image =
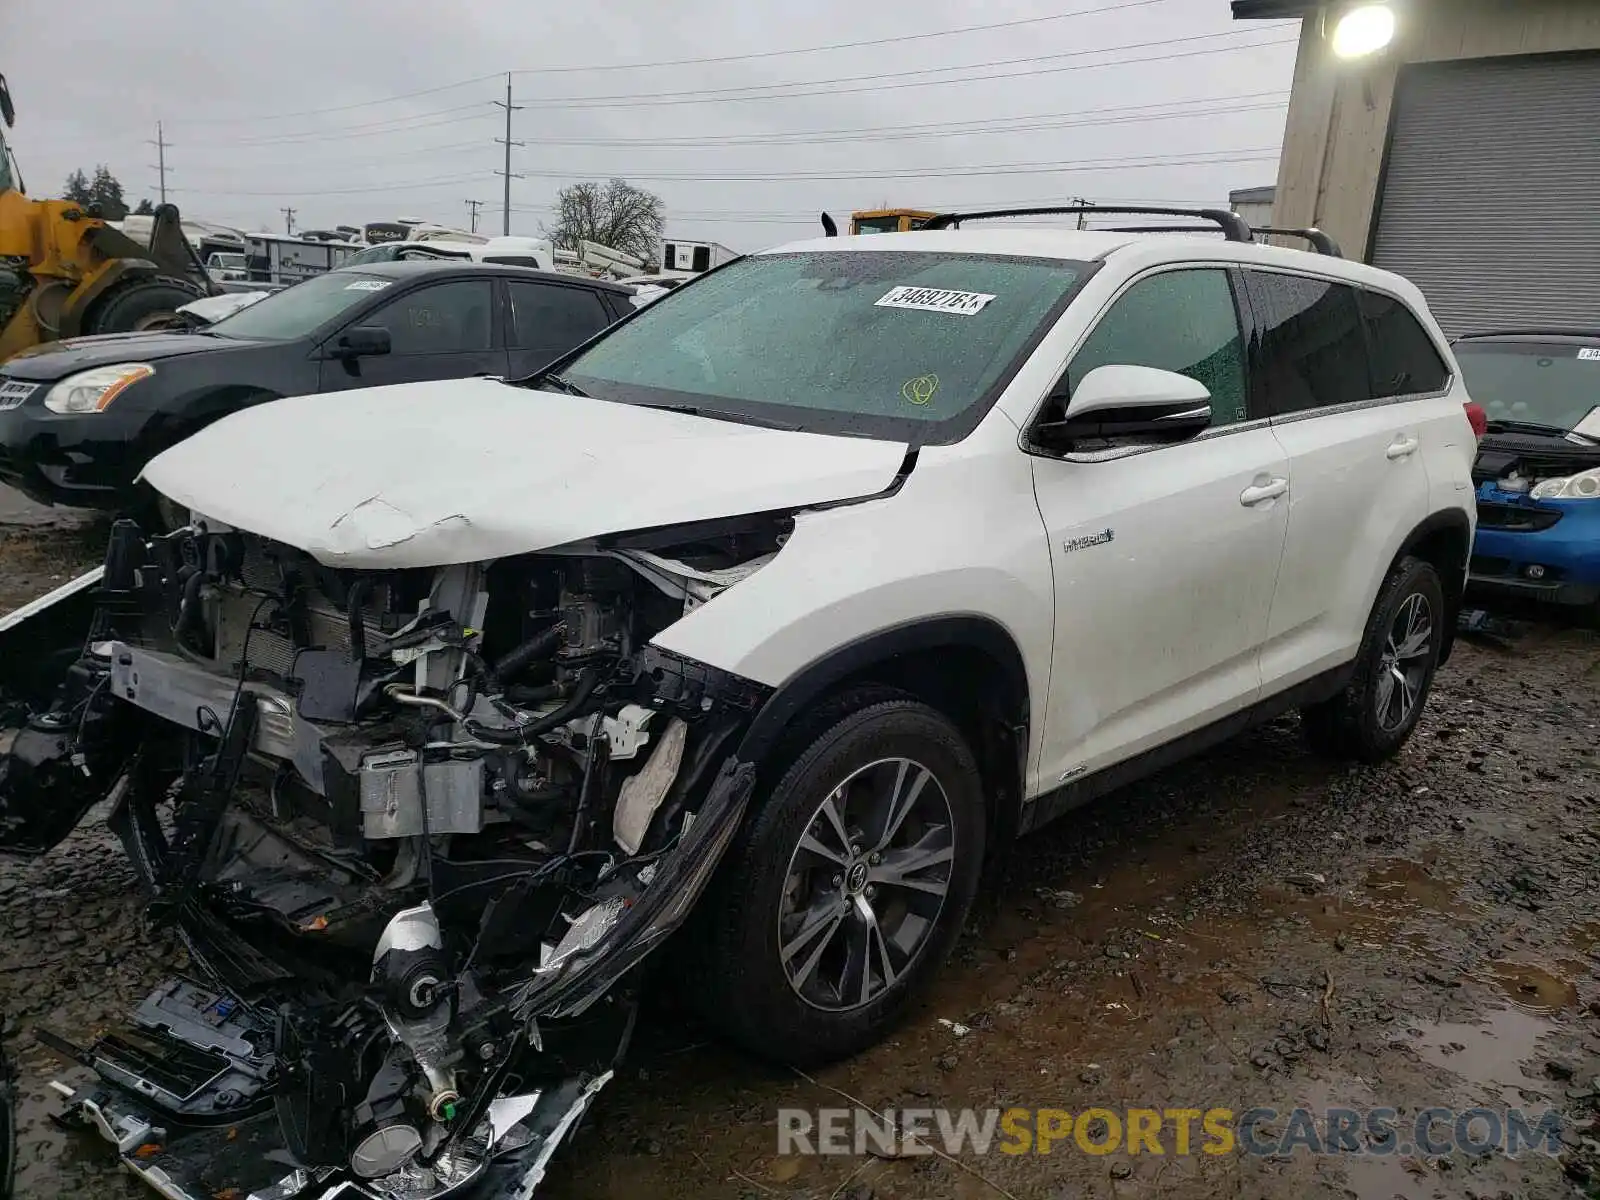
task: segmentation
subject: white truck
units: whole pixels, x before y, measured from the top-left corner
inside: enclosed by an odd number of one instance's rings
[[[677,239],[664,239],[662,243],[661,268],[664,272],[679,271],[699,273],[712,269],[738,257],[738,253],[718,243],[688,241]]]

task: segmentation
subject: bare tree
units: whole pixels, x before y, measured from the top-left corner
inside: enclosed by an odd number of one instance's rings
[[[580,239],[596,242],[650,262],[657,260],[664,221],[664,204],[660,198],[619,178],[614,178],[605,183],[587,182],[570,185],[558,191],[555,207],[556,223],[546,230],[558,246],[575,250]]]

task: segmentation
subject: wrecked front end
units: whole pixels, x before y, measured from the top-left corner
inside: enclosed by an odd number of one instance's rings
[[[39,631],[65,609],[44,606],[2,634],[27,678],[12,689],[11,745],[0,765],[0,847],[42,854],[102,799],[149,896],[149,917],[177,928],[190,954],[190,977],[163,982],[122,1029],[88,1044],[42,1029],[41,1041],[97,1073],[94,1089],[62,1089],[72,1115],[113,1141],[127,1166],[164,1195],[419,1200],[448,1195],[526,1197],[623,1052],[632,1024],[638,967],[687,916],[740,821],[754,772],[733,751],[766,689],[651,646],[650,637],[776,554],[788,523],[763,516],[677,540],[659,535],[440,569],[357,571],[329,568],[296,549],[196,518],[189,528],[151,539],[129,521],[114,526],[103,572],[62,599],[88,611],[88,624],[64,653]]]

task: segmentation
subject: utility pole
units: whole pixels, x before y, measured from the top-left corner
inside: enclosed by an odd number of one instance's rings
[[[1087,227],[1087,215],[1083,213],[1079,213],[1077,220],[1077,230],[1085,230]],[[1092,203],[1088,199],[1081,197],[1075,197],[1072,202],[1072,206],[1087,206]]]
[[[292,235],[294,231],[294,218],[297,210],[291,207],[284,207],[279,210],[285,215],[285,231],[287,235]]]
[[[479,210],[483,205],[483,202],[479,200],[468,199],[465,202],[469,209],[470,217],[470,231],[476,234],[478,226]]]
[[[510,235],[510,213],[511,179],[523,177],[511,173],[511,150],[513,146],[522,147],[524,143],[511,140],[512,124],[512,113],[523,107],[512,104],[512,77],[509,71],[506,75],[506,100],[492,102],[497,106],[504,107],[506,114],[505,135],[504,139],[494,139],[504,145],[504,170],[495,173],[504,176],[503,213],[503,235]]]
[[[154,167],[158,172],[158,184],[160,203],[164,205],[167,201],[167,190],[166,183],[167,169],[165,165],[165,150],[169,144],[164,142],[163,122],[158,121],[158,137],[152,142],[146,142],[157,147],[158,151],[158,164]]]

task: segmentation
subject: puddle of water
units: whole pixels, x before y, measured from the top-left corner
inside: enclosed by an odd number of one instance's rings
[[[1369,872],[1364,886],[1384,903],[1408,910],[1424,910],[1442,915],[1467,915],[1471,908],[1456,899],[1460,881],[1434,876],[1423,863],[1407,860],[1394,860]]]
[[[1424,1061],[1455,1074],[1475,1088],[1495,1095],[1506,1107],[1525,1107],[1529,1101],[1522,1094],[1549,1096],[1549,1084],[1524,1073],[1523,1065],[1537,1054],[1539,1040],[1557,1030],[1557,1023],[1533,1011],[1516,1006],[1484,1013],[1477,1023],[1418,1023],[1411,1046]]]
[[[1496,962],[1489,964],[1487,971],[1489,978],[1514,1006],[1531,1014],[1552,1016],[1579,1006],[1577,988],[1572,982],[1541,967],[1516,962]]]

